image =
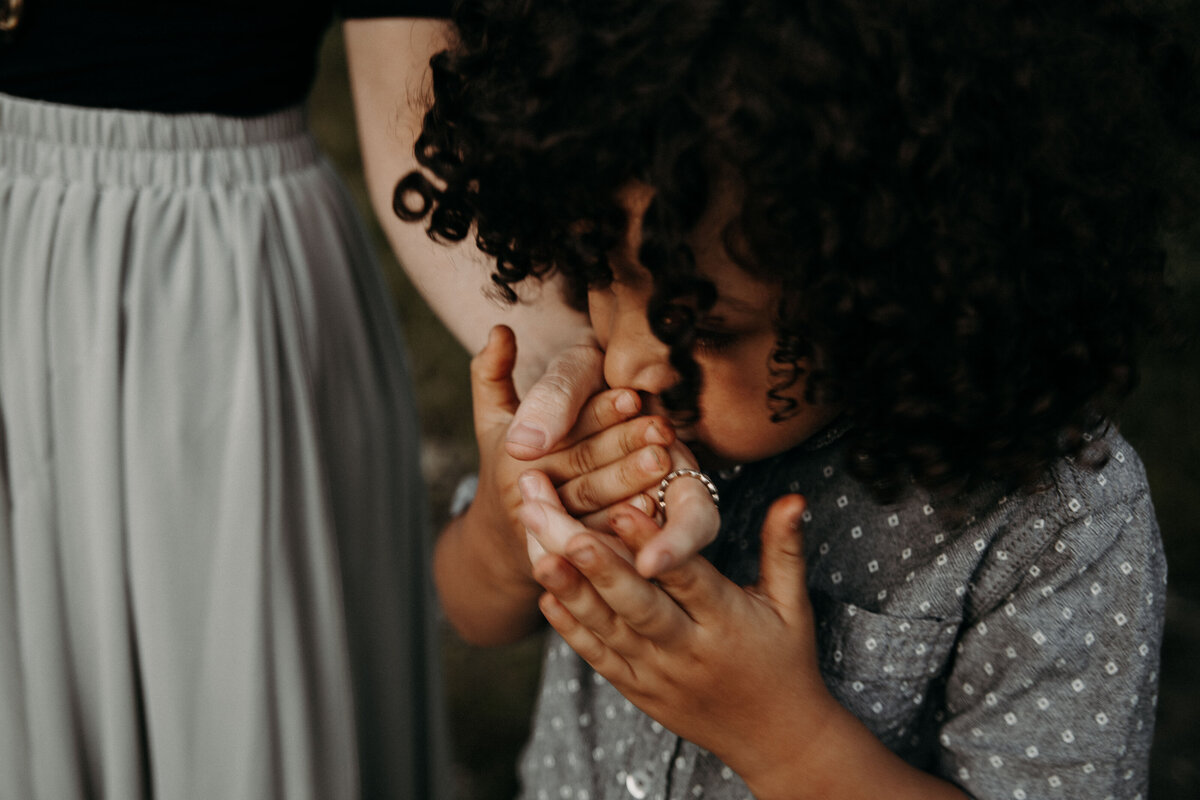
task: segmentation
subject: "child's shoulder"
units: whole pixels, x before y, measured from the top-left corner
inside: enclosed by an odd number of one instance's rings
[[[1144,464],[1135,450],[1117,430],[1113,429],[1095,443],[1106,456],[1099,466],[1082,465],[1073,459],[1060,459],[1050,470],[1047,485],[1027,495],[1023,501],[1028,507],[1028,514],[1052,521],[1077,545],[1092,553],[1097,553],[1110,546],[1116,537],[1159,537]]]
[[[976,617],[1022,587],[1035,586],[1044,594],[1084,579],[1087,574],[1113,569],[1127,576],[1135,570],[1149,586],[1166,580],[1162,544],[1143,463],[1132,446],[1114,429],[1094,444],[1108,449],[1108,459],[1100,466],[1085,466],[1072,459],[1062,459],[1051,468],[1041,486],[1002,499],[979,527],[992,533],[987,544],[988,556],[980,563],[970,604]]]

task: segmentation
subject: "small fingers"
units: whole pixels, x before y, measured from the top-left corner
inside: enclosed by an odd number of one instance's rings
[[[641,547],[637,557],[637,569],[643,576],[654,577],[679,565],[716,539],[720,526],[720,515],[713,498],[705,484],[695,478],[679,477],[671,482],[665,492],[666,518],[661,531]]]
[[[657,511],[657,502],[644,492],[628,498],[619,503],[601,510],[579,517],[580,521],[589,529],[610,533],[621,534],[614,522],[631,508],[652,520]],[[622,537],[627,545],[633,546],[635,543]],[[659,527],[651,521],[656,533]],[[636,542],[636,547],[640,547],[641,542]]]
[[[570,479],[560,485],[558,491],[565,508],[574,515],[588,514],[609,507],[647,491],[652,491],[670,469],[670,461],[666,449],[658,445],[649,445],[594,470]]]
[[[674,442],[674,432],[667,420],[660,416],[641,416],[630,419],[606,416],[605,427],[591,432],[589,427],[579,429],[590,431],[586,436],[569,435],[562,447],[541,460],[538,467],[548,474],[556,485],[604,466],[647,446],[658,446],[662,452],[661,458],[665,463],[673,460],[667,449]],[[605,415],[611,415],[616,404],[604,402],[610,410]]]
[[[634,676],[628,662],[595,634],[575,619],[565,605],[551,593],[545,593],[539,600],[539,608],[549,623],[572,649],[599,674],[615,684],[628,683]]]
[[[611,646],[621,649],[620,626],[604,614],[610,613],[633,632],[663,646],[686,634],[689,623],[688,615],[664,592],[638,574],[629,563],[588,533],[574,537],[566,546],[566,557],[587,581],[593,593],[585,593],[573,598],[560,598],[576,619],[599,633],[601,628],[609,632]]]
[[[581,441],[632,417],[641,410],[641,401],[636,391],[625,388],[618,388],[600,392],[587,400],[581,409],[573,426],[563,441],[568,442]],[[663,444],[670,443],[664,440]]]

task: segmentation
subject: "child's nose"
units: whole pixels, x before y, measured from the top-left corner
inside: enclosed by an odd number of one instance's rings
[[[605,380],[610,387],[630,388],[643,393],[657,395],[677,382],[678,378],[668,361],[669,348],[653,334],[643,308],[620,312],[615,315],[606,348],[604,366]]]

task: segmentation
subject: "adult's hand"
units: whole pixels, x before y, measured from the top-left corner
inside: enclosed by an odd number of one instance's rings
[[[593,341],[569,347],[552,360],[545,373],[526,393],[514,415],[506,437],[506,451],[516,459],[528,461],[542,457],[559,443],[573,427],[585,403],[593,396],[605,388],[603,373],[603,353]],[[629,494],[642,490],[633,486]]]
[[[667,448],[675,434],[662,417],[638,416],[638,394],[627,389],[606,390],[587,399],[570,430],[552,450],[533,462],[516,461],[504,449],[504,438],[519,403],[512,375],[517,349],[511,330],[498,325],[471,365],[474,418],[480,463],[479,482],[475,497],[465,512],[445,526],[435,551],[435,577],[446,614],[465,639],[484,645],[513,641],[531,630],[530,618],[536,615],[536,589],[527,552],[526,529],[517,512],[523,500],[516,484],[534,466],[564,512],[585,519],[624,499],[632,486],[656,484],[671,466]]]

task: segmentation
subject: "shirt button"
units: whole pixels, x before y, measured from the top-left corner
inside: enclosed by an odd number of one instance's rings
[[[626,776],[625,785],[628,792],[635,800],[642,800],[648,795],[650,784],[650,777],[644,770],[636,770]]]

